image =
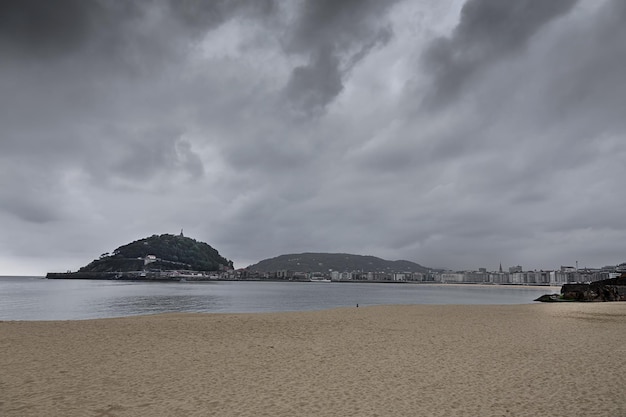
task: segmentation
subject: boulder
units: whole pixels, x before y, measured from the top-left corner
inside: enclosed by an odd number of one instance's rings
[[[579,301],[626,301],[626,274],[622,274],[620,277],[588,283],[580,283],[564,284],[561,289],[561,298],[566,300]]]

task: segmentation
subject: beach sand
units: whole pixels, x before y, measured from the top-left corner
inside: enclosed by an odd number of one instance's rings
[[[626,416],[626,303],[561,303],[499,306],[383,306],[335,309],[326,311],[259,314],[179,314],[79,321],[0,322],[0,416],[447,416]]]

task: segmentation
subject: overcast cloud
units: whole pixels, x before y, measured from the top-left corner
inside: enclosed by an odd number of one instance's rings
[[[553,269],[563,265],[598,267],[626,261],[626,193],[622,190],[626,169],[626,3],[621,0],[499,0],[193,1],[15,0],[0,5],[0,274],[39,274],[77,268],[123,244],[154,234],[179,232],[212,245],[239,268],[286,252],[343,252],[415,261],[426,266],[459,269],[521,265],[526,269]]]

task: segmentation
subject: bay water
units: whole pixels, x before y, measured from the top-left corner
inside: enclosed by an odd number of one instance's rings
[[[415,284],[409,283],[275,282],[242,281],[176,282],[108,281],[86,280],[50,280],[40,277],[5,277],[0,277],[0,320],[76,320],[177,312],[236,313],[297,311],[387,304],[522,304],[531,303],[540,295],[558,292],[559,287],[529,287],[490,285]]]

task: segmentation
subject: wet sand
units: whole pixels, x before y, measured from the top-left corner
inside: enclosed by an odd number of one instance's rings
[[[337,309],[327,311],[260,314],[184,314],[78,321],[0,322],[0,416],[446,416],[626,416],[626,303],[562,303],[502,306],[385,306]]]

